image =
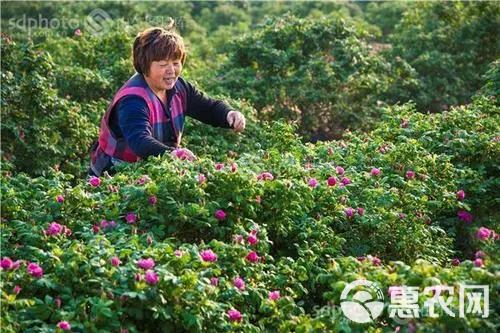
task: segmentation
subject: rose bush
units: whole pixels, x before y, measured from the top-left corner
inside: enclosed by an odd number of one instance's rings
[[[385,288],[406,283],[419,286],[443,284],[455,286],[464,282],[494,286],[498,246],[496,211],[485,208],[494,206],[495,169],[490,155],[499,152],[495,131],[499,118],[490,116],[499,111],[490,97],[480,95],[468,106],[460,107],[442,115],[423,115],[412,112],[412,104],[386,110],[385,120],[369,135],[348,133],[342,142],[302,144],[293,133],[294,125],[274,123],[262,130],[260,148],[251,154],[242,147],[242,153],[229,153],[230,146],[221,145],[215,161],[199,146],[196,161],[182,160],[170,155],[149,159],[143,164],[123,165],[113,178],[103,177],[85,181],[55,170],[40,178],[6,172],[2,178],[2,296],[5,307],[1,317],[6,328],[13,330],[48,329],[68,325],[75,331],[102,329],[107,330],[152,331],[157,327],[198,331],[265,330],[282,331],[314,329],[337,330],[351,325],[337,307],[342,286],[362,277],[377,282]],[[472,318],[456,321],[449,319],[414,321],[415,327],[489,327],[497,316],[493,313],[489,319]],[[384,314],[377,325],[399,326]],[[461,210],[475,218],[466,223],[456,215]],[[400,127],[402,118],[409,123],[407,127]],[[481,170],[478,159],[488,167]],[[447,142],[444,137],[455,132]]]

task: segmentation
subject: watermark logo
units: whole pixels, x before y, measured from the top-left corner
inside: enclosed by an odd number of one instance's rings
[[[36,17],[30,17],[25,14],[19,17],[9,18],[6,32],[9,33],[21,31],[27,35],[31,35],[35,33],[49,33],[63,36],[67,36],[69,31],[72,31],[74,36],[79,36],[86,35],[100,38],[112,31],[122,31],[129,33],[137,29],[136,24],[165,27],[170,26],[174,23],[175,28],[183,30],[185,25],[183,17],[172,17],[161,15],[152,15],[148,14],[114,18],[109,13],[104,10],[99,8],[94,8],[87,16],[75,18],[64,17],[45,17],[40,14]]]
[[[89,32],[88,33],[98,37],[104,34],[110,30],[112,24],[112,20],[110,15],[105,11],[99,8],[96,8],[90,12],[85,19],[84,24],[85,31]]]
[[[21,17],[15,18],[10,18],[8,21],[8,31],[17,30],[23,31],[29,35],[31,35],[34,31],[38,31],[41,29],[52,29],[56,30],[60,29],[64,30],[69,29],[74,30],[78,28],[81,22],[76,18],[66,19],[51,18],[45,17],[40,14],[36,17],[28,17],[25,13]]]
[[[455,291],[454,287],[439,285],[425,287],[423,293],[427,298],[423,304],[424,309],[420,309],[418,301],[419,297],[419,287],[401,286],[391,286],[388,291],[390,296],[390,303],[388,307],[388,316],[400,324],[406,324],[413,319],[428,316],[432,318],[437,318],[444,314],[455,318],[458,314],[450,309]],[[384,307],[383,294],[376,284],[367,280],[356,280],[345,286],[341,294],[341,308],[345,316],[356,323],[368,323],[380,316]],[[463,319],[467,313],[484,318],[489,318],[489,285],[459,285],[459,302],[458,317]],[[364,286],[366,290],[359,290],[352,296],[352,300],[345,300],[351,290],[359,286]]]
[[[384,297],[379,287],[373,282],[366,280],[356,280],[345,286],[340,298],[341,302],[341,308],[345,316],[351,320],[358,323],[367,323],[373,321],[381,314],[384,307]],[[352,300],[345,300],[351,290],[359,286],[364,286],[366,290],[359,290],[352,296]]]

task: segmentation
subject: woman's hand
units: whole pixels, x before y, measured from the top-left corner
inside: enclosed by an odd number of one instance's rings
[[[245,129],[246,123],[246,122],[245,118],[243,114],[237,111],[230,111],[227,115],[227,120],[230,126],[237,132],[241,132]]]
[[[178,148],[174,150],[171,153],[172,156],[178,158],[182,160],[186,160],[193,161],[197,158],[196,157],[189,149],[185,148]]]

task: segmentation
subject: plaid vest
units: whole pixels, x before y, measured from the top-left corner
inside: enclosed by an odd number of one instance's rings
[[[111,159],[116,159],[128,162],[137,162],[142,159],[134,153],[127,144],[124,137],[117,138],[110,129],[109,124],[109,118],[112,111],[120,100],[124,97],[130,95],[138,96],[145,100],[149,109],[149,119],[152,130],[152,136],[162,143],[166,143],[167,137],[167,122],[171,120],[175,136],[175,148],[180,145],[184,123],[184,117],[186,110],[186,102],[187,94],[185,89],[178,79],[174,87],[175,91],[171,98],[168,108],[170,112],[170,119],[167,118],[160,101],[149,87],[142,75],[136,73],[119,89],[109,105],[101,121],[99,138],[97,143],[91,148],[91,156],[90,169],[99,177],[105,169],[113,164]]]

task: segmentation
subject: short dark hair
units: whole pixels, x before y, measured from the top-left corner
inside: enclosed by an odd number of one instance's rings
[[[183,66],[184,65],[186,54],[183,38],[173,30],[173,24],[170,24],[170,26],[166,28],[156,27],[149,28],[138,34],[134,42],[132,52],[133,64],[136,71],[141,74],[148,75],[151,63],[154,61],[159,61],[167,59],[172,60],[180,59]]]

